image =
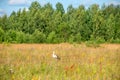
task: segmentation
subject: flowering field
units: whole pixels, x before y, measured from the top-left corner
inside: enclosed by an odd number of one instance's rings
[[[73,44],[63,43],[61,44],[0,44],[0,80],[120,80],[120,45],[118,44],[102,44],[97,47],[91,46],[93,47],[89,47],[84,44]],[[55,60],[57,59],[52,58],[52,54],[53,50],[61,59],[59,60]]]

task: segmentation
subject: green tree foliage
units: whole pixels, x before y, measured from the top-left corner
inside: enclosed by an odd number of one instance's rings
[[[56,41],[56,35],[55,31],[53,31],[50,33],[49,34],[46,41],[48,43],[55,43]]]
[[[62,14],[66,13],[65,12],[63,6],[59,1],[56,5],[56,11],[61,13]]]
[[[99,5],[95,4],[91,5],[87,10],[84,6],[85,5],[81,5],[77,8],[75,8],[71,5],[68,6],[67,11],[65,11],[63,6],[59,1],[56,5],[56,6],[55,10],[50,3],[48,3],[43,6],[40,5],[39,2],[35,1],[36,2],[32,2],[30,8],[29,6],[29,10],[23,9],[19,9],[17,12],[13,11],[10,16],[5,15],[0,17],[0,43],[4,42],[17,43],[55,43],[68,42],[72,43],[76,42],[79,43],[88,41],[93,42],[103,43],[104,42],[113,42],[120,43],[120,5],[112,5],[114,4],[108,5],[106,7],[105,3],[100,9]]]
[[[0,43],[3,42],[4,36],[4,31],[0,26]]]
[[[12,31],[11,29],[7,31],[4,36],[4,41],[7,42],[16,43],[16,38],[17,34],[16,36],[17,31],[13,30]]]
[[[3,15],[5,16],[1,17],[0,22],[0,26],[1,26],[3,30],[9,30],[10,28],[8,25],[9,23],[7,15]]]
[[[29,8],[30,11],[35,10],[37,10],[41,8],[41,6],[37,1],[33,1],[35,2],[32,2],[31,6]]]
[[[26,34],[21,31],[18,31],[17,34],[16,38],[16,42],[21,43],[25,43],[26,41]]]
[[[41,43],[45,42],[46,37],[44,33],[39,31],[40,30],[35,30],[35,31],[32,35],[33,40],[32,41],[36,43]]]
[[[74,9],[72,5],[69,5],[67,9],[67,12],[69,15],[73,13],[75,9]]]

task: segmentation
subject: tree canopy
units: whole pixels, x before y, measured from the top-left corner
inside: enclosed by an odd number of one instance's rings
[[[91,5],[87,10],[84,6],[85,5],[81,5],[77,8],[75,8],[71,5],[68,6],[67,11],[65,11],[63,6],[59,1],[56,5],[56,6],[55,10],[50,3],[48,3],[43,6],[42,6],[36,1],[34,2],[32,2],[31,7],[30,5],[29,10],[23,9],[19,9],[17,12],[13,11],[10,16],[5,15],[0,17],[0,43],[4,42],[17,43],[55,43],[70,42],[70,43],[74,42],[78,43],[88,41],[94,41],[102,43],[107,42],[113,43],[112,42],[116,43],[120,43],[120,5],[114,5],[112,4],[107,6],[103,4],[103,5],[100,9],[99,5],[95,4]]]

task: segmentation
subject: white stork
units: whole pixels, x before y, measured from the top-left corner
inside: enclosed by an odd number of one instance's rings
[[[60,57],[55,54],[55,51],[53,51],[52,57],[56,59],[60,60]]]

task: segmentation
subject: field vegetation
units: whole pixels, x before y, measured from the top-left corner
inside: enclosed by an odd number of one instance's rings
[[[94,48],[94,45],[90,47],[84,44],[74,44],[63,43],[59,44],[0,44],[0,80],[120,80],[120,45],[118,44],[102,44],[96,47],[96,45]],[[60,56],[61,60],[57,60],[52,58],[52,53],[53,51],[57,52],[55,53]]]

